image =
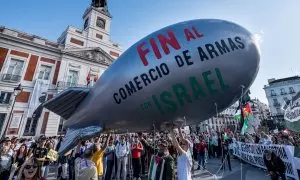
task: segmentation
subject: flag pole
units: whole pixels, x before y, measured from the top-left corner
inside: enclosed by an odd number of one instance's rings
[[[242,93],[239,103],[240,107],[240,112],[241,110],[240,114],[241,112],[241,124],[240,122],[241,125],[240,130],[242,131],[243,126],[244,122],[243,108],[242,99],[243,101],[244,91],[245,86],[243,85],[241,85]]]

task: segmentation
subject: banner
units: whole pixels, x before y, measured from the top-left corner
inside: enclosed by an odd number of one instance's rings
[[[31,117],[33,114],[33,113],[40,104],[39,99],[43,92],[47,94],[49,85],[50,84],[49,80],[47,80],[37,79],[35,83],[35,84],[31,97],[28,109],[28,113],[27,117]]]
[[[295,163],[296,159],[294,156],[294,148],[293,146],[281,145],[269,145],[255,144],[251,144],[239,142],[234,142],[233,145],[233,154],[249,164],[262,168],[266,169],[264,161],[263,156],[265,150],[271,150],[275,152],[284,162],[286,167],[286,176],[292,177],[293,178],[297,180],[299,180],[298,171],[297,173],[296,164],[300,162]]]

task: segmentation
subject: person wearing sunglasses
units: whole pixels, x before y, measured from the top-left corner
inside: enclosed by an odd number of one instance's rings
[[[26,161],[25,162],[22,166],[19,172],[18,179],[19,180],[40,180],[41,178],[39,176],[39,169],[38,162],[35,157],[34,159],[33,157],[31,158],[30,158]]]

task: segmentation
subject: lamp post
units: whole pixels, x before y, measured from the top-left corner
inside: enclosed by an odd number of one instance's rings
[[[4,130],[4,133],[2,134],[2,138],[5,138],[7,132],[8,126],[10,122],[11,117],[13,113],[14,105],[15,105],[16,97],[21,93],[23,89],[21,84],[18,85],[18,86],[14,88],[14,92],[13,92],[14,94],[14,98],[11,110],[9,116],[8,120],[6,124],[6,126]]]

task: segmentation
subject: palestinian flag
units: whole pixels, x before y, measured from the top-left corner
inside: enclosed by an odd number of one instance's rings
[[[239,120],[241,120],[241,111],[239,109],[235,115],[234,114],[234,119]]]
[[[151,158],[149,171],[148,176],[148,180],[153,180],[157,179],[162,180],[163,173],[164,169],[164,165],[165,161],[162,157],[156,156],[153,155]],[[159,164],[161,164],[161,168],[159,173],[157,173],[158,169],[157,169]],[[156,178],[156,175],[159,175],[159,178]]]
[[[252,118],[253,120],[253,114],[249,103],[248,102],[244,108],[243,106],[244,125],[243,123],[243,125],[241,134],[244,135],[247,130],[249,125],[249,122]]]
[[[243,106],[243,112],[244,118],[246,118],[251,115],[253,114],[249,103],[248,102],[244,108]]]

